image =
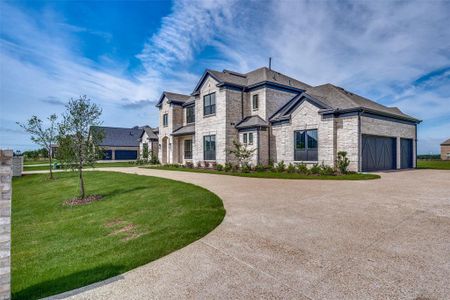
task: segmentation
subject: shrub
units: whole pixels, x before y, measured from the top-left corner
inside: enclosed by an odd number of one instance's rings
[[[240,168],[239,165],[235,164],[233,165],[232,166],[232,171],[234,172],[238,172]]]
[[[313,165],[310,169],[311,174],[318,175],[319,175],[321,171],[321,168],[317,163]]]
[[[336,163],[336,166],[340,173],[343,174],[347,174],[348,172],[348,167],[350,163],[350,161],[347,157],[347,152],[343,151],[339,151]]]
[[[325,176],[331,176],[335,175],[335,169],[332,167],[325,165],[322,161],[322,165],[320,167],[320,175]]]
[[[224,171],[227,172],[228,172],[232,170],[233,169],[233,165],[231,163],[227,162],[226,164],[225,162]]]
[[[152,155],[149,161],[151,165],[152,164],[160,164],[158,157],[156,155]]]
[[[279,162],[276,167],[276,171],[279,172],[284,172],[286,168],[286,166],[283,160]]]
[[[290,163],[287,168],[287,172],[290,173],[295,173],[296,171],[296,170],[295,166],[291,163]]]
[[[297,171],[298,173],[307,175],[310,174],[310,171],[306,165],[307,164],[301,163],[297,165]]]
[[[249,164],[244,164],[243,166],[242,164],[241,171],[243,173],[249,173],[251,170],[251,166],[247,165]]]
[[[192,162],[188,161],[185,163],[186,168],[188,168],[192,169],[194,166],[194,164]]]
[[[202,165],[200,161],[198,161],[196,165],[198,169],[199,168],[202,168]]]
[[[216,164],[216,162],[212,162],[211,161],[210,166],[212,169],[216,169],[217,162]]]
[[[269,159],[269,160],[268,164],[269,168],[274,166],[274,162],[273,159]]]
[[[268,167],[261,164],[259,164],[255,166],[255,171],[258,172],[262,172],[266,171]]]
[[[215,167],[216,170],[219,171],[223,171],[224,167],[222,164],[217,164]]]
[[[204,161],[204,168],[209,168],[210,167],[210,163],[208,161]]]

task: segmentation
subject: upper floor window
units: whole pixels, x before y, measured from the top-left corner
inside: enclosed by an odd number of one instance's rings
[[[211,93],[211,94],[206,95],[203,97],[204,102],[203,111],[204,109],[204,113],[205,117],[207,115],[215,114],[216,110],[216,100],[215,93]]]
[[[259,107],[259,101],[258,94],[254,94],[256,95],[253,95],[252,100],[252,106],[253,110],[257,110]]]
[[[163,115],[163,126],[166,127],[168,126],[168,114],[166,113],[164,114]]]
[[[195,106],[188,106],[186,109],[186,123],[194,123],[195,121]]]

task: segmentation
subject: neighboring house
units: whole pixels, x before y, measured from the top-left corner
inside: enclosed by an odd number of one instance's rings
[[[450,160],[450,139],[448,139],[442,143],[441,144],[441,160]]]
[[[140,158],[144,158],[144,149],[147,148],[148,152],[148,158],[152,158],[154,156],[158,157],[158,132],[159,132],[158,128],[156,128],[152,129],[152,128],[148,126],[144,126],[143,129],[142,133],[140,137],[140,141],[139,148]]]
[[[126,128],[110,127],[98,126],[99,130],[103,130],[104,136],[103,140],[98,144],[104,153],[104,160],[134,160],[138,158],[139,149],[140,143],[140,139],[144,130],[144,129],[140,127]]]
[[[58,144],[51,144],[50,147],[50,151],[49,155],[53,158],[56,158],[58,147],[59,147]]]
[[[271,161],[276,162],[334,165],[339,151],[346,151],[351,163],[349,169],[353,171],[368,171],[416,167],[416,130],[419,120],[403,113],[396,107],[387,107],[330,84],[321,85],[314,87],[265,67],[243,74],[226,70],[222,71],[206,70],[190,95],[183,95],[169,92],[164,92],[156,105],[160,112],[159,143],[160,147],[159,158],[162,163],[211,162],[222,163],[236,161],[230,151],[234,139],[256,149],[252,160],[252,164],[267,164]]]

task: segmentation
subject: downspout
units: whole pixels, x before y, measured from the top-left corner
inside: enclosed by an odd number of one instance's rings
[[[260,128],[257,128],[257,165],[261,164],[260,163]]]
[[[362,147],[361,143],[362,139],[361,134],[361,115],[363,112],[363,110],[362,110],[358,112],[358,172],[361,172],[362,168]]]
[[[417,168],[417,122],[415,125],[415,140],[414,138],[415,142],[415,168]]]
[[[241,91],[241,120],[245,119],[244,118],[244,97],[243,92],[244,94],[244,88],[242,88]]]
[[[268,133],[268,163],[270,163],[271,159],[271,124],[269,121],[269,126],[267,127]]]

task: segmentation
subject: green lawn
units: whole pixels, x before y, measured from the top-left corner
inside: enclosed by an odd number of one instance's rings
[[[418,160],[417,163],[417,168],[422,169],[435,169],[450,170],[450,161],[436,160]]]
[[[203,169],[187,168],[168,166],[157,166],[153,167],[147,167],[151,169],[156,169],[174,171],[194,172],[201,173],[206,173],[223,175],[238,176],[244,177],[267,178],[292,179],[303,179],[336,180],[360,180],[377,179],[381,176],[374,174],[365,174],[359,173],[343,175],[333,176],[327,176],[307,175],[296,173],[292,173],[282,172],[284,173],[265,171],[267,172],[253,172],[249,173],[233,172],[228,172],[220,171],[209,169]]]
[[[97,163],[93,166],[97,168],[106,167],[126,167],[135,166],[135,165],[129,162],[125,161],[123,162],[115,162]],[[24,165],[24,171],[31,171],[44,170],[48,170],[49,168],[49,166],[48,165],[44,166]]]
[[[78,190],[77,173],[58,173],[55,180],[49,180],[46,175],[27,175],[13,180],[12,225],[12,298],[17,299],[32,299],[45,297],[76,288],[114,276],[152,261],[183,247],[202,237],[215,228],[223,219],[225,212],[222,202],[216,195],[204,189],[194,185],[160,178],[109,172],[85,172],[86,186],[89,194],[99,194],[104,196],[103,200],[82,206],[68,207],[63,205],[64,201],[76,195]]]

